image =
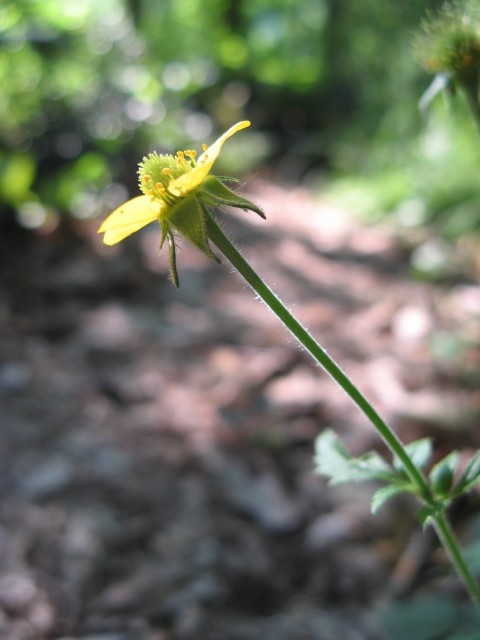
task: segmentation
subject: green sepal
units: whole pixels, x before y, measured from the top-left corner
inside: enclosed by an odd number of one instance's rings
[[[167,219],[163,218],[160,221],[162,233],[159,249],[162,249],[166,240],[168,240],[169,258],[169,272],[172,282],[177,289],[179,286],[179,280],[176,265],[176,254],[175,239],[173,233],[170,228],[170,225]]]
[[[228,176],[216,175],[218,176],[213,176],[215,177],[224,183],[228,183],[229,182],[238,184],[240,181],[239,179],[234,177]]]
[[[169,257],[169,267],[170,277],[175,287],[179,289],[179,279],[177,270],[176,265],[176,252],[175,241],[173,233],[169,232],[165,235],[168,239]]]
[[[195,192],[190,195],[180,200],[168,213],[168,223],[190,243],[216,262],[220,262],[219,258],[213,253],[209,245],[205,222],[205,213],[200,203],[197,199],[197,193]]]
[[[256,213],[265,220],[266,218],[263,210],[254,203],[240,196],[229,188],[220,180],[215,176],[208,176],[196,191],[198,197],[204,205],[217,207],[220,206],[229,206],[246,210],[250,210]]]
[[[159,249],[161,250],[168,235],[169,231],[169,225],[167,220],[166,219],[162,219],[161,218],[160,223],[162,234]]]

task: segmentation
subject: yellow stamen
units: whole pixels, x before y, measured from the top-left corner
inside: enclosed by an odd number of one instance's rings
[[[206,152],[208,148],[208,146],[204,143],[203,145],[202,143],[202,148],[204,152]]]
[[[162,169],[162,174],[166,175],[170,175],[171,173],[171,169],[167,167],[166,167]]]
[[[158,181],[155,185],[155,187],[159,192],[163,194],[166,190],[163,184],[159,182]]]
[[[155,195],[154,194],[154,193],[153,189],[149,189],[146,194],[146,195],[151,196]]]
[[[146,182],[151,182],[152,180],[151,176],[149,175],[144,175],[142,178],[143,181]]]

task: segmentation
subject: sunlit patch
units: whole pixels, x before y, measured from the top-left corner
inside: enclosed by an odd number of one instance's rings
[[[21,225],[26,228],[33,229],[37,229],[43,226],[47,222],[48,214],[47,209],[39,203],[33,202],[26,202],[20,206],[17,212],[17,217]]]
[[[163,84],[172,91],[181,91],[189,85],[191,81],[191,75],[187,66],[183,62],[175,61],[166,65],[162,75]]]

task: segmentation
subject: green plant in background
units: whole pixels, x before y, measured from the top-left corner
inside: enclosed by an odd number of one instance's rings
[[[436,14],[431,14],[422,22],[422,29],[414,42],[417,58],[427,71],[436,75],[420,101],[420,109],[425,113],[438,93],[464,98],[455,104],[456,109],[450,111],[445,119],[443,135],[437,130],[437,139],[440,143],[441,153],[430,153],[430,163],[432,179],[423,182],[428,185],[425,191],[433,209],[437,211],[437,230],[447,239],[458,240],[478,231],[478,187],[475,173],[470,168],[478,163],[478,142],[471,137],[469,111],[480,134],[480,3],[476,0],[454,0],[443,5]],[[433,137],[435,149],[435,131]]]
[[[474,130],[478,122],[477,110],[480,39],[480,3],[476,0],[465,0],[446,4],[436,11],[428,11],[420,27],[413,27],[401,53],[388,65],[390,78],[397,85],[397,95],[392,90],[390,108],[386,108],[371,135],[364,154],[359,153],[353,130],[349,132],[351,140],[344,140],[335,156],[335,169],[327,188],[334,203],[353,211],[374,223],[385,220],[393,223],[403,236],[412,237],[417,232],[417,246],[410,256],[415,277],[441,279],[459,267],[454,267],[452,257],[459,243],[466,239],[474,246],[480,228],[478,178],[472,167],[479,163],[479,145]],[[424,260],[432,239],[447,249],[441,262]],[[466,265],[475,261],[466,256],[462,248],[460,254]],[[420,118],[418,112],[418,97],[425,92],[420,102]],[[428,74],[434,74],[434,78],[427,90],[429,79]],[[415,76],[411,65],[422,74]],[[366,83],[371,92],[372,84]]]
[[[416,42],[417,54],[427,71],[436,74],[435,78],[430,88],[423,97],[422,106],[426,106],[439,91],[447,87],[454,91],[458,88],[463,91],[466,96],[477,125],[480,130],[480,103],[479,99],[480,77],[480,8],[478,0],[468,0],[463,2],[457,1],[444,5],[437,15],[432,15],[423,22],[423,31],[418,37]]]
[[[157,219],[162,229],[162,244],[167,238],[170,249],[170,271],[173,282],[178,286],[175,250],[175,232],[179,234],[209,257],[216,259],[209,245],[210,240],[301,344],[347,394],[371,422],[394,457],[391,464],[373,452],[357,459],[348,455],[333,432],[326,430],[319,437],[316,444],[316,465],[318,472],[328,476],[333,483],[364,480],[380,480],[385,485],[374,494],[371,511],[377,511],[389,498],[401,492],[413,494],[421,505],[418,515],[422,525],[432,524],[473,601],[480,607],[480,589],[460,550],[455,536],[447,519],[446,512],[453,500],[480,482],[480,452],[474,455],[462,473],[458,467],[459,455],[454,451],[437,463],[426,473],[432,454],[431,440],[425,439],[404,446],[392,429],[381,417],[357,387],[290,312],[241,255],[222,230],[212,212],[223,204],[253,211],[264,217],[263,212],[255,205],[229,189],[220,178],[208,175],[225,141],[236,132],[249,126],[250,122],[242,121],[232,127],[224,134],[196,160],[194,151],[177,152],[176,156],[151,154],[143,160],[139,168],[140,185],[145,194],[127,202],[112,213],[99,228],[107,245],[115,244]]]

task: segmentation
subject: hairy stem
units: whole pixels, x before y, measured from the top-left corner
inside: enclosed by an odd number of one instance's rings
[[[228,260],[264,302],[298,341],[346,393],[370,421],[392,453],[400,460],[411,481],[416,488],[418,496],[430,506],[435,506],[435,499],[429,485],[422,472],[415,465],[395,433],[380,416],[370,403],[336,363],[283,304],[278,297],[265,283],[244,258],[224,233],[212,216],[207,217],[207,232],[209,237]],[[476,605],[480,607],[480,592],[464,561],[444,513],[432,517],[435,529],[458,573]]]
[[[265,283],[246,261],[215,221],[210,217],[207,222],[207,231],[210,238],[224,255],[258,295],[295,337],[298,341],[350,397],[373,424],[390,450],[402,463],[411,480],[418,489],[422,498],[428,503],[434,501],[430,489],[423,475],[412,462],[404,447],[393,431],[384,421],[369,402],[328,354],[282,303],[278,297]]]
[[[458,542],[449,522],[446,515],[445,511],[443,511],[432,518],[433,526],[447,553],[452,564],[455,568],[470,596],[474,604],[480,608],[480,588],[467,565],[463,556],[460,550]]]

